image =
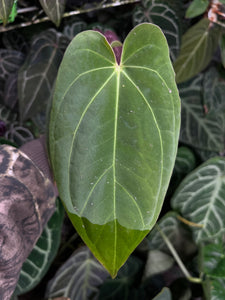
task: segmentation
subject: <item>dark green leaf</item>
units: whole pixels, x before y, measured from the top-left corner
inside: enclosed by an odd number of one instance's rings
[[[141,261],[138,258],[131,256],[127,261],[124,266],[120,269],[116,278],[114,279],[110,279],[106,280],[100,288],[100,290],[98,300],[128,300],[139,299],[134,294],[138,292],[131,288],[133,287],[137,279],[137,275],[142,265]]]
[[[55,212],[47,224],[43,232],[26,261],[25,261],[21,270],[19,280],[17,284],[16,290],[16,294],[19,295],[27,292],[34,288],[41,280],[44,276],[49,268],[55,256],[56,256],[60,241],[61,232],[61,228],[64,217],[64,210],[62,205],[58,199],[57,204]]]
[[[64,13],[66,0],[53,0],[49,1],[45,0],[39,0],[40,4],[41,4],[43,9],[53,23],[57,26],[61,25],[60,24],[63,13]]]
[[[14,0],[0,0],[0,19],[2,20],[4,25],[6,25],[6,24],[8,20],[8,18],[11,12],[14,2]]]
[[[64,35],[71,40],[79,33],[87,29],[87,23],[83,22],[85,21],[78,20],[77,21],[72,23],[73,24],[68,24],[64,27],[63,32]]]
[[[185,175],[186,175],[196,167],[196,159],[193,153],[189,148],[185,147],[179,147],[178,150],[175,163],[173,174],[173,179],[176,179],[176,182],[179,183],[181,179],[185,177]]]
[[[225,246],[224,242],[220,237],[219,241],[213,241],[212,243],[206,244],[202,246],[202,255],[201,259],[202,269],[201,271],[203,272],[211,278],[224,278],[225,280]]]
[[[29,119],[41,112],[46,111],[46,107],[51,95],[53,86],[57,73],[58,68],[62,58],[63,54],[68,42],[68,40],[61,34],[52,29],[40,33],[42,34],[36,36],[32,43],[30,52],[23,66],[19,71],[18,86],[19,101],[20,117],[22,121]]]
[[[77,231],[99,260],[110,272],[113,277],[135,248],[153,226],[157,220],[171,175],[176,155],[180,116],[180,102],[175,82],[166,39],[158,27],[152,24],[142,24],[133,29],[125,40],[120,65],[116,63],[113,51],[103,35],[95,31],[88,31],[78,34],[71,43],[66,52],[60,67],[56,84],[50,121],[49,140],[50,154],[55,177],[60,195],[64,202],[70,217]]]
[[[225,228],[225,212],[224,208],[225,202],[225,158],[217,157],[209,160],[196,169],[184,179],[176,191],[172,199],[172,204],[173,208],[181,212],[181,213],[186,219],[199,225],[198,227],[196,226],[190,227],[194,233],[195,241],[198,243],[216,236],[220,234]]]
[[[224,152],[225,118],[225,114],[223,110],[217,111],[219,110],[211,109],[208,113],[205,109],[202,102],[203,94],[203,76],[204,75],[200,74],[192,80],[186,83],[179,86],[180,95],[182,100],[181,123],[180,141],[195,148],[199,150],[211,152],[220,154]]]
[[[209,5],[209,1],[207,0],[193,0],[193,1],[188,8],[186,12],[185,18],[193,18],[200,15],[204,13]]]
[[[20,52],[15,50],[5,49],[0,49],[0,78],[4,80],[6,80],[10,74],[12,74],[16,73],[21,66],[24,61],[24,57],[23,53]]]
[[[218,45],[219,33],[217,27],[210,26],[210,21],[206,17],[193,26],[183,35],[182,40],[180,53],[177,59],[174,64],[174,67],[176,75],[176,79],[177,83],[185,81],[191,78],[203,70],[207,66],[211,59],[213,54],[216,49]]]
[[[221,300],[225,299],[225,279],[221,278],[208,278],[204,283],[203,285],[204,289],[204,293],[207,300]]]
[[[136,25],[144,22],[148,22],[153,23],[157,25],[161,28],[165,35],[170,49],[170,55],[173,62],[178,55],[180,47],[180,27],[179,20],[172,8],[166,3],[162,3],[162,1],[154,0],[146,0],[142,2],[142,6],[138,6],[133,16],[133,24]]]
[[[87,247],[82,247],[71,257],[61,266],[53,278],[48,284],[46,294],[46,298],[63,297],[69,297],[73,300],[86,300],[90,299],[98,292],[98,288],[103,282],[107,278],[108,274],[99,262],[93,257],[91,253]]]
[[[155,297],[154,296],[153,300],[172,300],[172,295],[169,289],[167,288],[163,288],[161,292]]]

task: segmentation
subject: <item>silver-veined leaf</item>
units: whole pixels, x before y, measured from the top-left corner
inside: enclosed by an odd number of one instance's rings
[[[182,100],[181,120],[181,124],[180,141],[185,144],[189,145],[194,148],[200,151],[204,151],[210,154],[210,152],[219,154],[224,152],[225,119],[225,114],[223,110],[219,110],[214,108],[207,112],[204,107],[202,102],[203,94],[203,74],[200,74],[190,81],[179,86],[180,96]]]
[[[154,0],[146,0],[142,1],[142,5],[138,5],[133,15],[133,24],[136,25],[144,22],[148,22],[153,23],[157,25],[161,28],[167,39],[169,45],[170,51],[170,55],[173,62],[178,55],[180,47],[180,27],[179,20],[173,9],[166,3],[162,3],[162,1]]]
[[[26,120],[43,111],[46,111],[46,107],[51,95],[53,86],[61,60],[68,42],[68,40],[61,34],[50,28],[34,38],[32,42],[31,49],[24,64],[19,72],[18,83],[19,107],[20,113],[20,117],[22,121]]]
[[[209,160],[196,169],[184,179],[176,191],[172,199],[172,204],[173,208],[181,212],[181,213],[186,219],[199,225],[200,226],[189,227],[193,230],[195,241],[198,243],[202,241],[210,239],[218,235],[225,230],[225,212],[224,208],[225,202],[225,158],[220,157],[216,157]]]
[[[51,161],[60,196],[64,203],[71,220],[79,234],[95,255],[110,272],[113,277],[135,248],[153,226],[157,220],[170,179],[176,155],[180,118],[180,101],[169,56],[169,51],[166,40],[158,26],[146,23],[135,27],[129,34],[124,43],[120,64],[117,63],[113,50],[103,35],[95,31],[85,31],[75,37],[67,49],[60,67],[55,88],[49,128],[49,144]]]
[[[6,80],[9,76],[10,75],[16,73],[23,63],[25,58],[23,53],[19,51],[8,49],[0,49],[0,79]]]
[[[42,234],[35,245],[32,251],[24,263],[21,270],[15,293],[18,295],[23,294],[29,291],[35,287],[42,279],[48,270],[55,256],[56,256],[60,241],[61,232],[61,228],[64,217],[64,210],[62,205],[58,199],[55,212],[45,227]]]
[[[189,148],[185,147],[179,147],[178,150],[175,163],[173,174],[173,178],[178,182],[183,178],[191,171],[196,167],[196,159],[193,153]]]
[[[46,298],[67,297],[73,300],[86,300],[91,299],[98,292],[98,288],[104,281],[107,278],[108,274],[102,266],[92,255],[90,251],[87,247],[82,247],[77,251],[60,267],[55,275],[48,284],[46,292]]]
[[[61,25],[60,24],[63,13],[64,13],[66,0],[53,0],[49,1],[45,0],[39,0],[42,7],[45,12],[53,23],[57,26]]]
[[[174,68],[176,75],[176,82],[179,83],[186,81],[205,69],[211,60],[212,56],[218,45],[219,33],[217,27],[212,26],[207,18],[204,18],[197,23],[193,26],[184,34],[182,38],[181,47],[179,55],[177,59],[174,63]]]

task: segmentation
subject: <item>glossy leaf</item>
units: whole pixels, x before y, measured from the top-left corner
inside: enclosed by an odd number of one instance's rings
[[[138,258],[131,256],[124,265],[119,271],[117,277],[114,279],[107,279],[100,288],[99,297],[98,295],[98,300],[130,300],[141,299],[136,296],[140,297],[139,292],[134,287],[137,280],[138,280],[140,268],[142,267],[142,263]]]
[[[200,72],[207,67],[218,44],[219,33],[217,27],[210,26],[210,21],[204,18],[197,23],[193,26],[184,34],[182,38],[180,54],[174,64],[174,67],[176,75],[176,82],[179,83],[186,81],[194,76]]]
[[[51,95],[53,86],[57,73],[58,68],[64,53],[68,40],[61,34],[52,29],[43,32],[39,35],[35,37],[31,45],[31,49],[23,66],[19,72],[18,87],[19,103],[20,117],[22,121],[27,120],[42,111],[46,111],[46,107]]]
[[[172,199],[172,204],[173,208],[181,212],[181,213],[186,219],[199,225],[199,226],[190,227],[194,233],[195,241],[198,243],[216,236],[220,234],[225,228],[225,213],[224,209],[225,201],[225,158],[217,157],[209,160],[203,164],[191,173],[183,180]]]
[[[185,144],[189,145],[198,150],[211,152],[220,154],[224,152],[225,118],[224,111],[220,109],[220,111],[214,108],[207,112],[206,111],[203,105],[202,99],[203,97],[203,75],[199,74],[198,76],[186,83],[179,86],[180,96],[182,100],[181,120],[181,124],[180,141]],[[211,102],[212,102],[211,98],[209,97]]]
[[[62,205],[58,199],[56,210],[44,229],[44,230],[26,261],[25,261],[21,270],[19,280],[17,284],[16,290],[16,294],[19,295],[27,292],[34,288],[42,279],[48,270],[55,256],[56,256],[60,241],[61,232],[61,228],[64,217],[64,210]]]
[[[180,103],[165,37],[157,26],[150,24],[142,24],[133,29],[125,40],[120,65],[117,64],[113,51],[103,35],[95,31],[88,31],[78,34],[68,47],[58,73],[50,119],[49,136],[50,155],[59,193],[65,204],[70,218],[79,234],[95,255],[114,277],[131,253],[155,223],[160,212],[175,160],[179,130]]]
[[[186,12],[185,18],[193,18],[200,15],[204,13],[209,5],[209,1],[207,0],[193,0],[193,1],[188,8]]]
[[[171,7],[170,9],[169,3],[162,3],[162,1],[154,0],[146,0],[142,1],[142,5],[137,6],[137,8],[133,16],[133,24],[136,25],[144,22],[148,22],[153,23],[157,25],[161,28],[167,39],[169,45],[170,51],[170,55],[173,62],[178,55],[180,47],[180,28],[179,19]]]
[[[163,288],[161,292],[155,297],[154,296],[153,300],[172,300],[172,295],[169,289],[165,287],[166,288]]]
[[[53,0],[49,1],[45,0],[39,0],[40,3],[43,9],[53,23],[57,26],[61,25],[60,24],[63,13],[64,13],[66,0]]]
[[[49,281],[46,292],[46,298],[67,297],[73,300],[86,300],[90,299],[98,292],[98,288],[103,282],[107,278],[108,274],[99,262],[93,257],[91,253],[87,247],[82,247],[61,266],[51,281]]]
[[[0,0],[0,19],[2,20],[4,25],[6,25],[6,24],[8,20],[8,18],[11,12],[14,2],[14,0]]]

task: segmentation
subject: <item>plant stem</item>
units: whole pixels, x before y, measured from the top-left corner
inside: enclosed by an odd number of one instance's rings
[[[178,254],[170,241],[160,228],[161,227],[157,224],[156,223],[156,227],[172,254],[177,263],[185,276],[188,280],[194,283],[202,283],[202,282],[201,278],[192,277],[181,260]]]
[[[108,3],[85,9],[79,9],[72,11],[64,13],[62,17],[63,18],[74,16],[79,14],[91,12],[97,10],[104,9],[112,7],[121,6],[121,5],[130,4],[138,2],[140,2],[140,0],[117,0],[110,3]],[[0,26],[0,32],[4,32],[12,30],[29,26],[36,24],[43,23],[41,22],[51,21],[49,17],[45,16],[45,17],[38,19],[33,20],[35,21],[31,21],[20,23],[18,24],[5,27],[4,26]]]

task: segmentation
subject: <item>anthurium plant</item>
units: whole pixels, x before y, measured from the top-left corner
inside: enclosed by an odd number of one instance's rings
[[[150,300],[225,300],[225,245],[224,241],[225,221],[225,71],[225,0],[121,0],[117,1],[43,0],[0,0],[0,144],[0,229],[0,296],[5,300],[62,300]]]

